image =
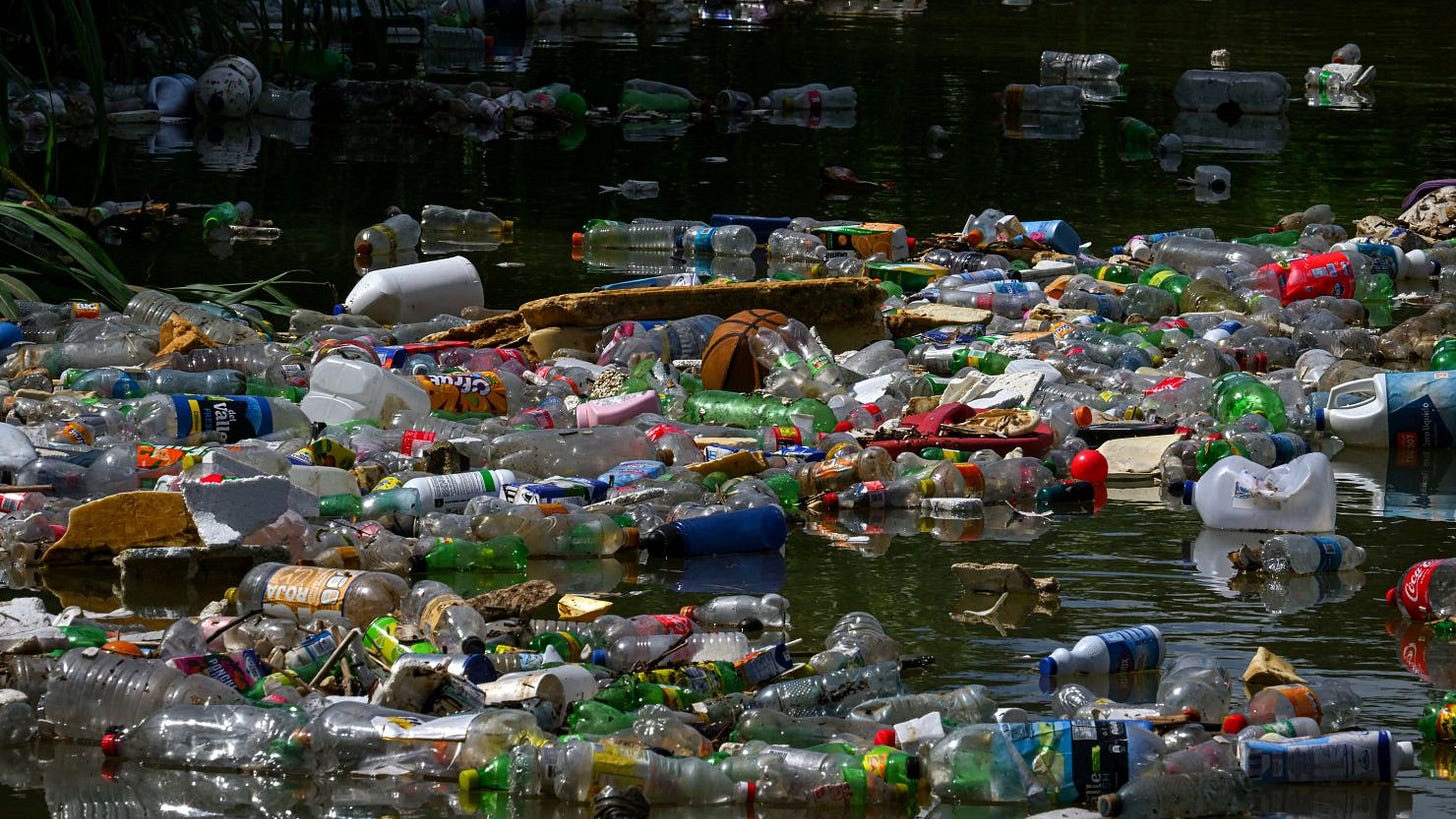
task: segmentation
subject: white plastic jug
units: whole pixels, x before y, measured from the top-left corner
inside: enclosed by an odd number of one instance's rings
[[[309,391],[300,402],[300,408],[313,423],[336,424],[354,420],[373,420],[382,426],[398,412],[408,410],[424,415],[431,410],[429,394],[417,383],[373,363],[334,356],[326,358],[316,364],[311,375]]]
[[[371,271],[362,277],[346,298],[343,305],[346,313],[366,315],[383,324],[423,321],[443,313],[455,315],[466,306],[484,307],[483,284],[474,265],[462,255],[445,258]]]
[[[1317,429],[1335,434],[1349,446],[1406,450],[1450,448],[1456,443],[1456,379],[1451,378],[1452,371],[1422,372],[1379,373],[1369,378],[1339,384],[1330,391],[1327,407],[1314,410]],[[1341,405],[1340,398],[1364,395],[1357,403]]]
[[[1184,486],[1184,502],[1195,506],[1205,526],[1221,529],[1262,531],[1329,532],[1336,528],[1336,488],[1333,470],[1328,457],[1320,452],[1312,452],[1270,469],[1242,457],[1230,456],[1219,460],[1195,482],[1187,481]]]

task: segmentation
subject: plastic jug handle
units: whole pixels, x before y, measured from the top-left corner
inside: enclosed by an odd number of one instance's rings
[[[1376,389],[1374,379],[1366,378],[1339,384],[1330,390],[1326,406],[1335,407],[1337,398],[1349,393],[1365,393],[1369,395],[1367,399],[1348,406],[1348,407],[1359,406],[1374,400],[1376,396]]]

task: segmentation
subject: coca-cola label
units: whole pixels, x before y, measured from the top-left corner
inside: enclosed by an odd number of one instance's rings
[[[1398,589],[1396,601],[1398,607],[1412,620],[1423,621],[1430,619],[1431,611],[1428,596],[1428,588],[1434,572],[1442,563],[1442,559],[1432,559],[1418,562],[1406,572]]]
[[[1144,395],[1152,395],[1158,393],[1176,389],[1184,384],[1187,378],[1175,376],[1163,379],[1144,391]]]

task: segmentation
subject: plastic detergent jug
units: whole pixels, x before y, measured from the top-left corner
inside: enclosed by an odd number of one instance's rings
[[[1315,420],[1317,429],[1339,436],[1348,446],[1407,450],[1449,448],[1456,442],[1456,382],[1450,371],[1432,372],[1390,372],[1340,384],[1331,390],[1327,407],[1315,409]],[[1341,399],[1350,396],[1363,397],[1353,403],[1341,404]]]

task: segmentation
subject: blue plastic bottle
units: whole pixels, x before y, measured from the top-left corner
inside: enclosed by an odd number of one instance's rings
[[[769,551],[781,548],[787,540],[787,521],[779,506],[755,507],[702,517],[677,520],[643,534],[639,545],[653,554],[674,557],[693,557],[724,553]]]

